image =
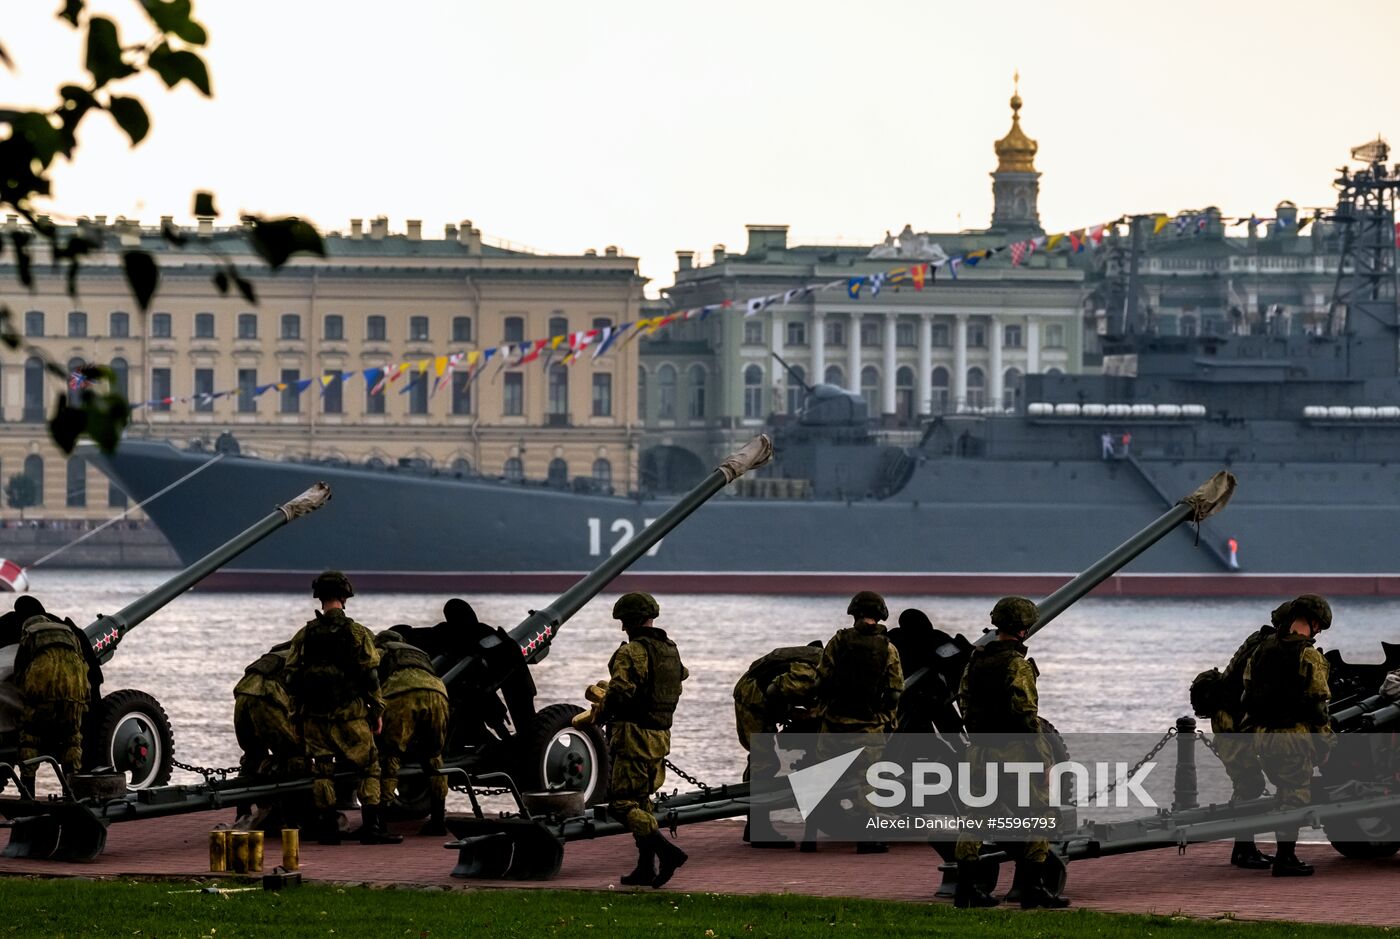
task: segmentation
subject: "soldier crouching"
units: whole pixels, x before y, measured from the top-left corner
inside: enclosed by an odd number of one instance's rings
[[[82,769],[82,725],[88,709],[90,692],[89,667],[73,626],[44,615],[33,615],[23,622],[14,668],[22,701],[18,755],[21,762],[33,760],[46,753],[57,759],[65,776],[71,776]],[[36,775],[36,765],[21,766],[21,779],[32,794]]]
[[[384,805],[389,806],[398,801],[398,773],[405,759],[419,762],[426,770],[437,771],[427,779],[431,798],[430,818],[419,830],[420,835],[446,835],[445,805],[448,788],[447,776],[441,775],[449,721],[449,707],[446,687],[436,675],[430,659],[424,651],[402,640],[397,632],[386,629],[375,638],[381,653],[379,672],[385,707],[379,743],[382,764],[381,797]]]
[[[240,777],[247,780],[291,777],[305,775],[308,767],[306,749],[293,717],[291,700],[284,683],[286,662],[291,652],[291,642],[286,642],[274,647],[249,665],[234,689],[234,727],[236,739],[242,752],[239,762]],[[235,828],[253,826],[252,802],[238,804]]]

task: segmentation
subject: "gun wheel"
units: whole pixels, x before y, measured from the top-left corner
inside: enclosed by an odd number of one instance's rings
[[[606,743],[601,730],[590,724],[579,730],[572,725],[572,718],[583,710],[571,704],[554,704],[539,710],[532,722],[519,737],[521,768],[519,782],[523,791],[552,790],[583,791],[586,805],[606,801],[610,768],[610,761]]]
[[[117,691],[103,697],[99,710],[88,725],[95,730],[86,745],[88,769],[108,765],[116,771],[128,774],[128,789],[143,789],[163,785],[169,781],[173,768],[173,732],[164,709],[154,697],[142,691],[126,689]]]
[[[1396,819],[1386,816],[1344,818],[1328,822],[1325,827],[1325,832],[1334,849],[1343,856],[1352,859],[1376,859],[1390,857],[1400,852],[1400,828]]]

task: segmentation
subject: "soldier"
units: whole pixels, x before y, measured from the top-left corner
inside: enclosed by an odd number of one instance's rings
[[[240,776],[272,778],[304,775],[307,770],[306,748],[293,717],[291,700],[284,682],[286,663],[291,651],[291,642],[284,642],[274,647],[249,665],[234,689],[234,728],[237,741],[242,751],[239,763]],[[236,828],[252,825],[252,803],[241,803],[237,808]]]
[[[1232,802],[1257,799],[1265,792],[1265,781],[1252,736],[1248,735],[1243,702],[1245,668],[1262,641],[1288,626],[1289,601],[1273,609],[1270,623],[1251,633],[1237,649],[1224,670],[1212,669],[1198,675],[1191,688],[1193,706],[1200,715],[1209,718],[1218,756],[1232,784]],[[1231,864],[1244,869],[1270,869],[1275,858],[1259,851],[1252,836],[1237,837],[1232,850]]]
[[[449,714],[447,689],[436,675],[427,653],[403,641],[395,630],[385,630],[375,638],[381,654],[379,673],[385,707],[380,743],[383,771],[381,793],[383,804],[392,804],[398,797],[398,772],[406,757],[420,762],[425,769],[440,771],[443,765],[442,755],[446,744]],[[445,804],[448,788],[447,776],[434,775],[428,780],[432,798],[430,819],[419,830],[420,835],[446,835]]]
[[[818,640],[804,646],[778,648],[753,662],[736,685],[733,692],[737,733],[741,747],[751,753],[744,775],[745,780],[750,780],[752,764],[756,764],[760,780],[775,777],[779,768],[775,753],[770,746],[755,754],[751,752],[751,735],[776,733],[781,726],[810,715],[815,702],[817,667],[822,654],[822,643]],[[745,827],[743,839],[756,847],[792,848],[793,842],[780,836],[773,828],[766,812],[751,812],[752,822]]]
[[[65,777],[81,772],[82,764],[82,725],[88,709],[92,686],[89,680],[89,662],[85,656],[84,645],[75,634],[76,628],[65,622],[60,622],[41,612],[23,622],[14,664],[17,686],[23,703],[20,720],[19,758],[21,762],[47,755],[57,758]],[[37,767],[21,766],[21,778],[32,794]]]
[[[1025,638],[1039,616],[1035,603],[1022,597],[1004,597],[997,602],[991,611],[991,622],[996,631],[995,641],[974,648],[959,690],[959,704],[971,741],[967,755],[967,765],[974,767],[1017,761],[1038,762],[1048,767],[1054,763],[1052,746],[1039,713],[1035,666],[1026,658]],[[1006,846],[1018,854],[1016,879],[1021,889],[1021,908],[1065,908],[1070,901],[1050,891],[1044,876],[1049,844],[1042,838]],[[954,905],[959,908],[996,906],[999,900],[981,891],[975,884],[982,845],[979,839],[958,838],[955,855],[959,867]],[[979,734],[1016,734],[1020,739],[979,744]],[[1043,780],[1029,786],[1036,805],[1047,802]],[[991,810],[1007,815],[1018,814],[1015,808],[994,805]]]
[[[363,823],[358,833],[361,844],[401,843],[402,836],[388,832],[380,807],[379,763],[374,737],[382,728],[383,703],[378,676],[379,655],[371,632],[345,614],[344,602],[354,595],[349,579],[337,571],[325,571],[312,582],[313,597],[321,601],[321,610],[295,635],[285,668],[287,685],[303,732],[314,775],[313,797],[320,816],[318,838],[323,845],[340,843],[334,777],[338,764],[355,772]]]
[[[1245,723],[1253,730],[1256,749],[1263,771],[1275,785],[1281,809],[1299,808],[1311,803],[1311,783],[1314,766],[1325,760],[1332,741],[1329,710],[1328,664],[1314,645],[1317,634],[1331,626],[1331,606],[1318,595],[1301,595],[1287,606],[1288,627],[1262,641],[1244,668]],[[1272,868],[1273,876],[1308,876],[1315,870],[1296,856],[1297,828],[1276,830],[1278,849]]]
[[[653,622],[661,609],[650,594],[635,592],[621,596],[613,607],[613,618],[620,620],[628,638],[610,658],[608,682],[597,720],[607,725],[609,750],[612,758],[609,811],[632,831],[638,848],[638,861],[634,870],[620,879],[623,884],[663,886],[687,859],[687,854],[662,835],[652,811],[651,797],[665,781],[665,759],[669,753],[672,718],[688,672],[681,661],[675,645]]]

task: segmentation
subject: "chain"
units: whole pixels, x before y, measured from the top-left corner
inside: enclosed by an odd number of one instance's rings
[[[1204,731],[1196,730],[1195,733],[1201,743],[1223,763],[1224,759],[1221,754],[1212,738],[1208,736]]]
[[[491,788],[481,788],[468,785],[455,785],[449,787],[451,791],[463,794],[470,794],[474,792],[477,796],[497,796],[511,793],[513,791],[509,787]]]
[[[223,779],[240,772],[240,767],[236,766],[225,768],[213,768],[187,764],[172,758],[171,762],[173,767],[195,773],[202,776],[208,784],[215,775]]]
[[[1148,762],[1154,758],[1177,734],[1176,728],[1171,728],[1166,733],[1144,756],[1131,767],[1125,776],[1110,783],[1102,790],[1094,793],[1083,799],[1070,800],[1069,804],[1077,806],[1084,802],[1091,803],[1101,796],[1105,796],[1114,790],[1120,781],[1129,779]]]
[[[705,793],[709,793],[713,788],[692,775],[683,770],[667,758],[664,765],[689,784],[695,786]]]

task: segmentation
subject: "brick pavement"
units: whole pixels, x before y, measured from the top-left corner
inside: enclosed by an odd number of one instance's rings
[[[1343,859],[1326,845],[1300,845],[1300,856],[1319,868],[1313,878],[1278,880],[1263,872],[1240,871],[1228,865],[1229,843],[1192,846],[1184,857],[1170,849],[1071,863],[1067,893],[1079,907],[1104,911],[1382,925],[1400,925],[1394,898],[1400,872],[1400,857],[1368,862]],[[938,882],[936,854],[922,844],[895,844],[889,854],[856,856],[850,847],[825,844],[817,854],[751,849],[739,840],[741,820],[729,820],[682,827],[679,842],[691,855],[691,862],[678,872],[668,890],[741,894],[778,893],[917,901],[929,901]],[[567,888],[599,890],[615,889],[617,876],[631,869],[635,857],[631,838],[617,837],[569,844],[560,875],[546,882],[456,880],[449,876],[457,856],[442,847],[444,839],[410,836],[401,846],[302,845],[302,876],[312,881],[510,889]],[[203,813],[112,825],[105,854],[91,865],[0,858],[0,873],[98,877],[129,875],[194,877],[208,871],[208,828],[232,813]],[[278,839],[270,837],[265,848],[269,869],[281,853]],[[1005,866],[1002,889],[1009,885],[1009,866]]]

